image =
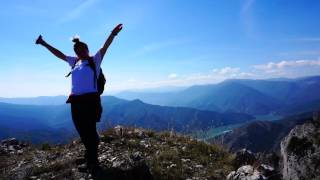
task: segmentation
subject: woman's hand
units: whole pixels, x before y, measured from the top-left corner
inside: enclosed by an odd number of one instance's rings
[[[36,44],[42,44],[46,41],[43,40],[41,35],[40,34],[35,43]]]
[[[118,24],[112,31],[112,35],[116,36],[122,29],[122,24]]]

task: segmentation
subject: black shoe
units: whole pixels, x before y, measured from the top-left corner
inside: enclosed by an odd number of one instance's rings
[[[100,164],[91,164],[86,167],[88,167],[88,171],[91,175],[92,174],[93,177],[96,177],[101,171],[102,173],[102,168],[98,165]]]

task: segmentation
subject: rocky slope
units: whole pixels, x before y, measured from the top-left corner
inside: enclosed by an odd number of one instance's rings
[[[281,143],[281,154],[283,158],[283,179],[298,180],[304,179],[313,180],[319,179],[320,175],[320,112],[314,113],[313,120],[297,126],[293,129],[290,132],[283,140]]]
[[[228,180],[262,180],[266,179],[271,180],[318,180],[320,176],[320,112],[313,112],[313,118],[306,121],[303,124],[295,126],[281,141],[281,151],[280,156],[269,154],[254,154],[247,150],[238,151],[234,162],[243,162],[241,163],[236,163],[237,170],[230,173],[227,177]]]
[[[188,137],[178,135],[172,132],[155,133],[147,130],[130,128],[123,128],[118,126],[101,134],[101,142],[99,146],[99,158],[103,171],[94,178],[88,173],[79,172],[78,167],[81,163],[78,157],[82,156],[84,152],[84,148],[79,141],[74,141],[67,145],[50,147],[52,146],[45,144],[40,147],[33,147],[24,143],[20,143],[14,139],[3,141],[0,146],[0,179],[75,179],[79,180],[90,179],[190,179],[225,179],[228,173],[233,170],[232,161],[232,154],[215,145],[210,145],[193,139]]]

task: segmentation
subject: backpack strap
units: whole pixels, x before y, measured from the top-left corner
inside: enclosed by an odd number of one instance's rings
[[[93,57],[90,57],[88,60],[89,65],[93,71],[94,73],[93,81],[94,83],[94,88],[96,88],[97,81],[97,77],[96,66],[94,62]]]
[[[71,68],[71,71],[64,77],[69,77],[72,73],[73,69],[74,71],[75,66],[79,59],[77,59],[74,64]]]

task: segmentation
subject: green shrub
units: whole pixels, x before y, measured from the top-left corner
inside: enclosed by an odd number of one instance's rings
[[[52,149],[51,148],[50,144],[46,143],[45,143],[41,145],[41,150],[47,151]]]

